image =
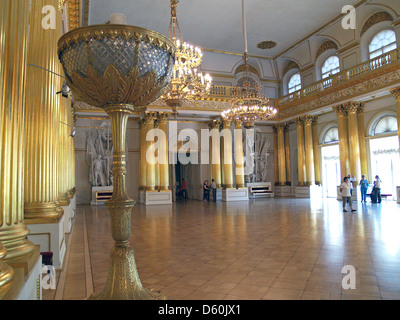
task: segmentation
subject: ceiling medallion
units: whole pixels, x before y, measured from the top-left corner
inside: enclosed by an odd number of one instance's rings
[[[167,37],[173,41],[177,48],[176,55],[176,59],[168,89],[162,97],[166,104],[172,108],[173,114],[177,115],[177,109],[182,106],[184,102],[190,99],[198,99],[206,96],[210,93],[212,78],[207,74],[205,75],[199,70],[203,55],[201,49],[183,41],[177,17],[177,11],[176,9],[179,2],[178,0],[170,0],[171,15],[171,19]]]
[[[274,41],[268,40],[270,41],[264,41],[260,42],[257,44],[257,48],[264,50],[271,49],[277,46],[277,43]]]

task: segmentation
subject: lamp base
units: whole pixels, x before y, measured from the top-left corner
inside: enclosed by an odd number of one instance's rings
[[[120,245],[116,244],[113,248],[110,255],[111,258],[109,276],[105,287],[101,293],[97,295],[93,295],[87,299],[90,300],[167,300],[169,299],[155,291],[149,290],[143,287],[138,275],[135,262],[133,249],[127,244],[122,244]]]

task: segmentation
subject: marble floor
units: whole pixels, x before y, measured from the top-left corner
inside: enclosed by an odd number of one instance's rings
[[[343,213],[341,203],[334,199],[282,199],[276,198],[243,202],[219,203],[195,201],[180,202],[170,206],[159,206],[147,207],[137,204],[133,210],[131,244],[134,249],[136,262],[141,281],[146,288],[156,290],[175,300],[307,300],[330,299],[334,300],[387,299],[400,299],[400,205],[392,201],[384,201],[380,204],[359,204],[355,213]],[[110,219],[106,207],[78,206],[71,233],[67,238],[68,247],[63,268],[57,272],[57,290],[43,290],[43,300],[70,300],[83,299],[102,290],[107,278],[110,251],[113,244],[110,232]],[[341,271],[345,265],[355,266],[356,289],[344,289],[342,283],[346,274]]]

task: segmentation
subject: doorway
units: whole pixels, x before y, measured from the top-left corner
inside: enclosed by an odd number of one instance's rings
[[[334,144],[336,145],[325,146],[321,148],[322,162],[322,175],[323,197],[326,198],[337,198],[337,186],[341,185],[340,157],[339,144]]]

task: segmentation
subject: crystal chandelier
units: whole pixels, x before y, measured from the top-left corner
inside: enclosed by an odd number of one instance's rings
[[[175,44],[177,48],[175,64],[169,86],[165,94],[161,97],[173,110],[175,115],[177,112],[177,108],[182,106],[185,101],[191,99],[198,99],[209,94],[211,87],[212,78],[208,74],[204,75],[199,69],[203,56],[201,49],[185,42],[183,42],[178,21],[176,8],[179,3],[178,0],[170,0],[171,14],[171,20],[168,32],[168,36]]]
[[[261,85],[255,81],[251,81],[248,60],[247,39],[244,4],[244,0],[242,0],[242,11],[243,29],[244,51],[243,57],[244,63],[244,80],[238,83],[237,87],[233,89],[232,107],[222,112],[221,116],[223,119],[232,120],[241,120],[245,128],[250,128],[254,126],[255,122],[265,120],[266,120],[278,112],[270,104],[270,99],[265,97],[261,92]]]

